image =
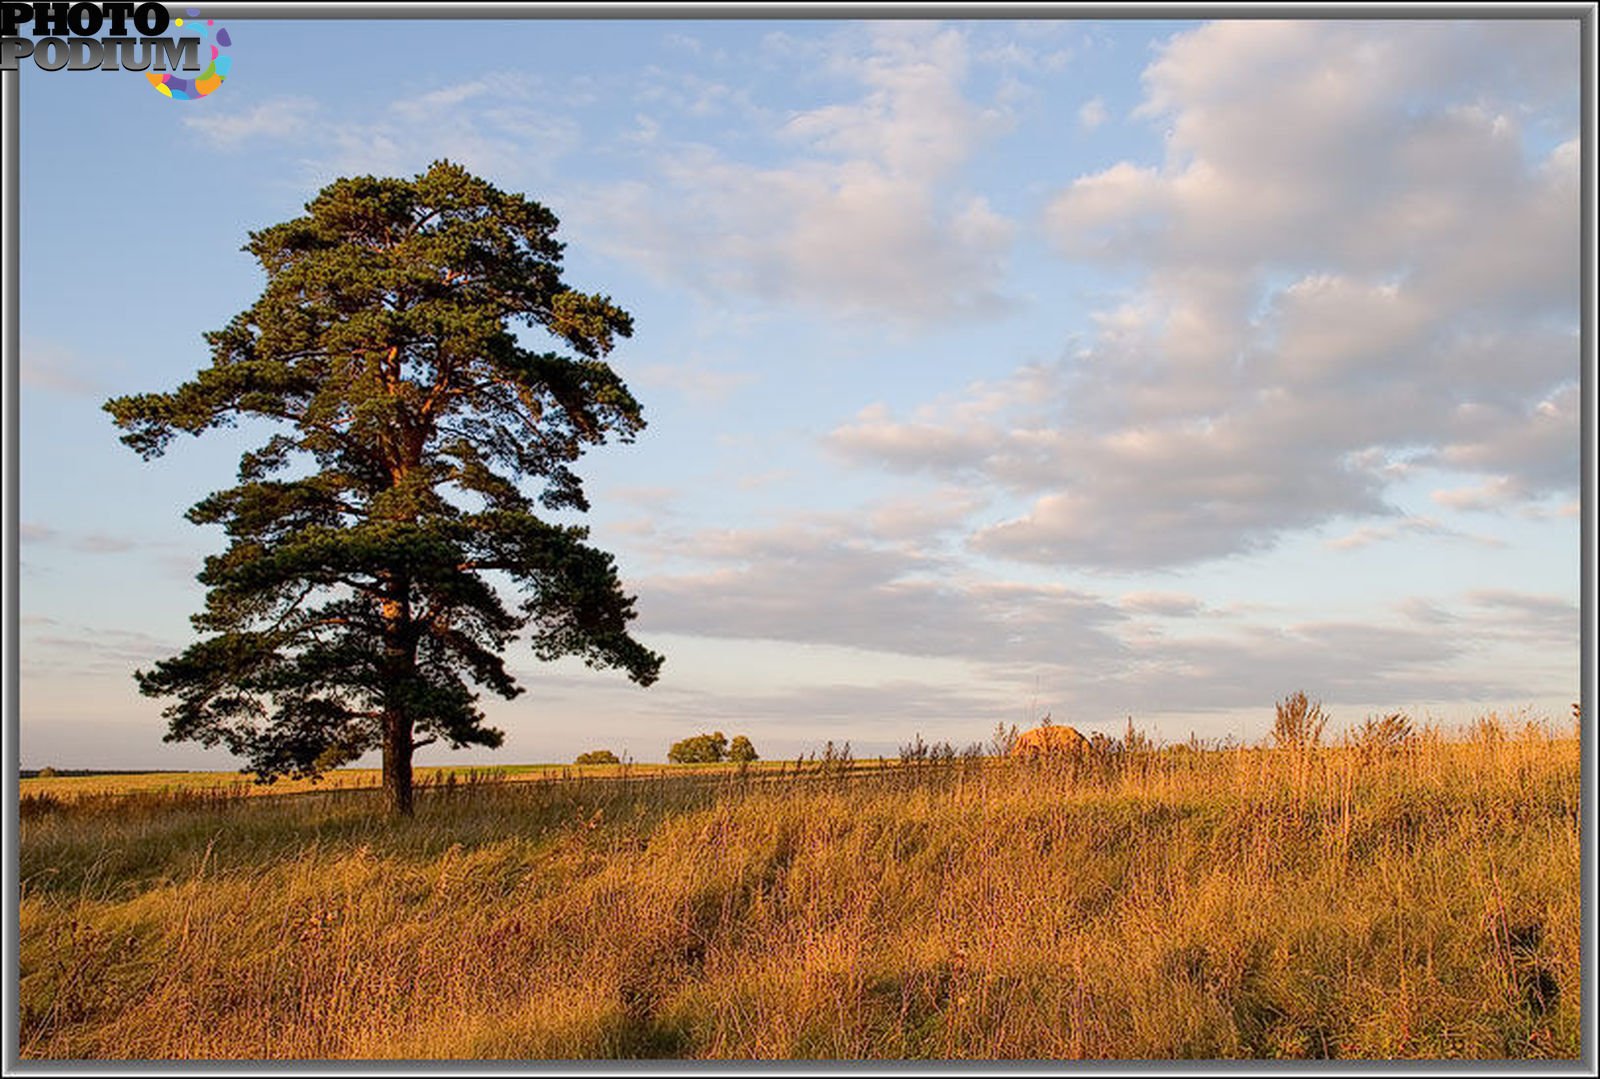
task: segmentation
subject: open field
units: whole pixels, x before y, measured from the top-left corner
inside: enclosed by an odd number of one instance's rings
[[[1580,1050],[1579,742],[1568,732],[1486,725],[1459,741],[1427,735],[1398,750],[1156,750],[1070,764],[975,761],[844,771],[582,776],[544,783],[434,783],[421,794],[415,820],[390,823],[373,792],[279,798],[106,795],[37,806],[21,820],[21,1052],[28,1058],[606,1057],[801,1058],[1576,1057]]]
[[[118,805],[115,799],[142,796],[163,796],[177,802],[200,800],[230,801],[238,798],[337,791],[375,789],[381,786],[381,771],[376,768],[341,768],[326,773],[314,780],[281,778],[271,783],[257,783],[251,776],[234,771],[140,772],[105,772],[82,775],[24,776],[20,781],[20,795],[25,806],[95,800]],[[414,779],[419,788],[465,783],[558,780],[631,776],[635,778],[726,772],[736,767],[728,764],[688,765],[640,764],[614,765],[520,764],[514,765],[441,766],[417,767]],[[758,761],[747,766],[756,772],[781,771],[793,763]]]

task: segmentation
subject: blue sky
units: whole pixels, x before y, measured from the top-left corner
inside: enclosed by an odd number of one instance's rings
[[[21,621],[23,766],[228,767],[224,754],[161,743],[160,705],[135,694],[130,671],[181,649],[202,594],[192,575],[221,537],[183,521],[183,509],[229,480],[254,432],[213,432],[147,464],[120,445],[100,405],[108,396],[171,387],[208,361],[200,336],[252,302],[262,278],[241,247],[247,232],[293,216],[324,182],[348,174],[413,175],[443,156],[549,205],[562,220],[570,283],[612,296],[635,315],[637,334],[613,356],[651,423],[638,442],[586,458],[594,541],[616,554],[640,614],[636,630],[668,663],[650,690],[574,665],[515,661],[528,693],[487,708],[508,739],[498,755],[427,750],[440,760],[559,761],[598,745],[657,761],[671,740],[705,728],[748,734],[768,757],[849,739],[859,754],[889,753],[916,733],[963,743],[1048,712],[1085,730],[1119,730],[1127,716],[1162,739],[1262,735],[1276,698],[1303,687],[1345,724],[1394,707],[1452,724],[1489,710],[1561,716],[1579,692],[1579,42],[1577,22],[739,21],[233,22],[233,75],[208,99],[173,103],[129,73],[21,73]]]

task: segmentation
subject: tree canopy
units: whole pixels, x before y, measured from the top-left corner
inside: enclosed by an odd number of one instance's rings
[[[668,760],[673,763],[713,763],[723,761],[727,755],[728,740],[721,730],[710,734],[702,734],[681,740],[673,744],[668,750]]]
[[[654,682],[663,659],[629,635],[635,600],[623,592],[612,556],[587,544],[586,528],[544,520],[537,510],[584,511],[590,506],[573,464],[591,445],[632,440],[645,425],[639,404],[604,358],[632,329],[631,317],[608,298],[566,287],[552,211],[441,161],[414,179],[345,178],[325,187],[296,219],[251,233],[246,247],[267,274],[263,294],[225,327],[205,335],[212,363],[173,391],[119,397],[106,404],[127,444],[148,459],[161,455],[177,432],[195,435],[242,419],[272,421],[271,436],[241,459],[237,485],[205,497],[187,514],[193,523],[223,527],[228,547],[204,564],[205,607],[192,621],[204,636],[180,654],[135,675],[143,694],[170,699],[168,739],[225,745],[264,777],[314,774],[325,765],[382,746],[385,788],[396,811],[411,812],[411,755],[419,744],[499,746],[503,737],[478,708],[479,690],[510,699],[522,691],[503,660],[512,641],[525,632],[539,659],[580,656],[592,667],[619,669],[641,686]],[[525,348],[517,327],[546,331],[556,350]]]

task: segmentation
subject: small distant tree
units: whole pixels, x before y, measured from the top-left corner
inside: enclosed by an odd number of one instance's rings
[[[740,735],[732,739],[727,754],[729,760],[739,763],[746,763],[758,760],[759,756],[748,736]]]
[[[621,763],[618,757],[611,751],[607,749],[599,749],[580,754],[575,760],[576,765],[615,765]]]
[[[53,778],[57,776],[57,770],[50,766],[46,766],[38,770],[36,774],[36,778]]]
[[[1003,722],[999,722],[996,726],[990,745],[993,755],[1002,758],[1010,756],[1020,735],[1019,729],[1015,723],[1008,726]]]
[[[1279,747],[1308,748],[1318,744],[1329,717],[1324,711],[1320,702],[1310,702],[1303,691],[1298,691],[1277,703],[1273,732],[1274,741]]]
[[[727,756],[728,744],[726,736],[720,730],[710,734],[702,734],[676,742],[669,748],[668,757],[669,762],[684,764],[695,763],[715,763],[723,761]]]

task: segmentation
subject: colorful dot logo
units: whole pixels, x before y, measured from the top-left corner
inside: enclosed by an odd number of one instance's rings
[[[224,27],[214,27],[214,20],[198,21],[199,9],[187,9],[188,21],[182,18],[174,19],[172,25],[181,31],[181,36],[192,37],[198,32],[203,50],[209,47],[211,61],[202,72],[191,81],[166,72],[147,72],[146,77],[158,92],[175,101],[193,100],[209,95],[222,85],[231,68],[231,58],[226,51],[232,44],[228,30]]]

